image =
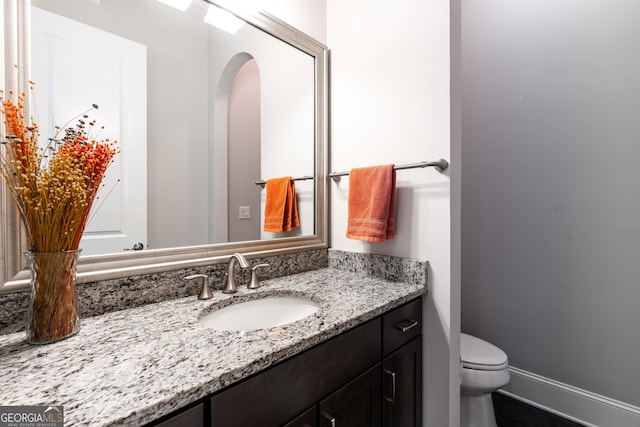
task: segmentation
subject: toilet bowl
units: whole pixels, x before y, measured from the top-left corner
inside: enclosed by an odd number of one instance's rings
[[[508,384],[510,378],[507,355],[500,349],[492,344],[470,335],[461,332],[461,360],[462,364],[461,395],[460,405],[461,409],[461,427],[497,427],[491,393]]]

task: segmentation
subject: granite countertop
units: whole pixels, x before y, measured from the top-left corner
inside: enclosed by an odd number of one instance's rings
[[[79,334],[56,343],[40,346],[26,345],[24,332],[0,336],[0,405],[64,405],[65,426],[138,426],[161,417],[355,326],[426,292],[426,286],[394,282],[331,268],[326,268],[264,281],[260,289],[253,291],[241,287],[236,295],[227,295],[215,290],[213,299],[201,302],[195,296],[158,303],[84,319]],[[303,295],[322,305],[314,315],[287,325],[254,331],[214,331],[197,322],[201,314],[230,303],[268,295]]]

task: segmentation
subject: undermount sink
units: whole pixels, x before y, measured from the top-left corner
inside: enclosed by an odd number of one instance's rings
[[[283,325],[297,321],[313,314],[320,308],[319,304],[309,299],[300,297],[266,297],[259,299],[235,303],[206,314],[199,319],[200,323],[215,330],[236,331],[248,331]]]

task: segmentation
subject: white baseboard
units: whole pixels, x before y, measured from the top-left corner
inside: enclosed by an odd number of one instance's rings
[[[498,391],[508,396],[544,410],[558,415],[589,427],[640,427],[640,408],[560,382],[510,366],[511,379],[509,385]]]

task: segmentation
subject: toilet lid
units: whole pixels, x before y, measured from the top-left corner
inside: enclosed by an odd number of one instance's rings
[[[507,355],[499,348],[490,343],[476,337],[461,332],[461,359],[463,367],[482,370],[499,370],[505,368],[508,363]]]

